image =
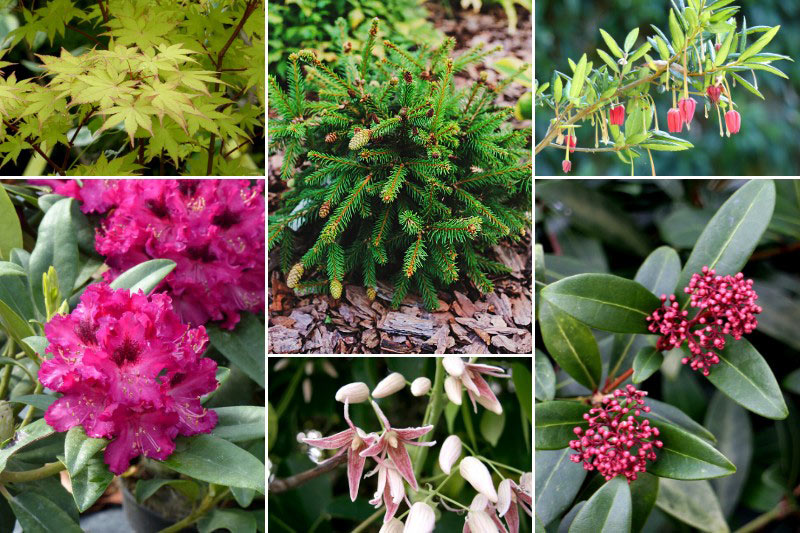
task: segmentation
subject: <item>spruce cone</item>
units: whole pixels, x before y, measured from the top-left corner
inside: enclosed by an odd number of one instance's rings
[[[412,74],[408,71],[404,71],[403,76],[405,82],[408,83],[412,83],[413,79],[413,78]]]
[[[333,132],[329,133],[325,136],[325,142],[327,143],[331,143],[335,142],[338,138],[338,137],[337,133]]]
[[[295,288],[300,280],[304,272],[304,267],[302,263],[298,261],[291,269],[287,277],[287,286],[290,288]]]
[[[368,129],[362,129],[354,134],[350,141],[348,146],[350,150],[357,150],[361,148],[366,145],[370,138],[371,131]]]
[[[319,215],[321,218],[325,218],[329,215],[330,209],[331,206],[329,201],[325,201],[322,205],[319,210]]]
[[[334,299],[340,299],[342,292],[342,283],[338,280],[334,279],[334,280],[330,282],[330,292]]]
[[[373,287],[369,287],[368,289],[367,287],[366,294],[367,296],[370,301],[374,301],[375,300],[377,295],[376,291]]]

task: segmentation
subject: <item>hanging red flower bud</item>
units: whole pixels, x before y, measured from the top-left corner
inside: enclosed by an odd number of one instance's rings
[[[740,113],[734,110],[730,110],[725,113],[725,120],[727,128],[730,134],[735,134],[740,131],[741,119]]]
[[[692,122],[696,107],[696,102],[693,98],[689,97],[690,98],[684,98],[679,101],[678,105],[683,123],[684,121],[688,126]]]
[[[625,106],[621,104],[611,108],[609,113],[610,117],[610,124],[620,126],[624,123],[625,117]]]
[[[570,148],[570,153],[574,153],[574,148],[577,144],[577,139],[575,136],[571,135],[566,135],[565,138],[565,145],[568,145]]]
[[[715,51],[718,53],[722,45],[722,43],[716,43],[715,46]]]
[[[571,165],[572,167],[571,161],[567,160],[563,160],[565,161],[562,161],[562,169],[564,173],[569,173],[571,170]]]
[[[720,86],[712,85],[707,88],[706,92],[708,96],[712,103],[717,103],[719,102],[722,90]]]
[[[678,108],[673,108],[668,111],[667,117],[668,121],[668,129],[670,133],[681,132],[683,125],[683,117]]]

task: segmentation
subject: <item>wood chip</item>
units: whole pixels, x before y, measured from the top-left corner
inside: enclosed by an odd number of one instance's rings
[[[463,317],[472,318],[476,310],[475,306],[471,300],[465,295],[458,291],[453,291],[461,310],[458,314]]]
[[[374,329],[368,329],[362,332],[361,341],[366,347],[370,349],[374,348],[378,345],[380,341],[379,336],[377,331],[373,328]]]
[[[378,328],[389,333],[420,336],[424,338],[428,338],[432,336],[434,332],[435,324],[433,320],[412,316],[399,312],[392,311],[387,314],[383,321],[379,323]]]
[[[270,319],[272,325],[278,325],[283,326],[287,328],[292,328],[296,322],[295,318],[286,317],[288,316],[277,315]]]
[[[522,272],[525,268],[525,263],[522,257],[510,246],[506,246],[494,245],[493,250],[497,256],[500,262],[511,269],[511,275],[516,278],[522,278]]]
[[[520,326],[526,326],[531,324],[532,320],[531,316],[532,306],[530,299],[524,295],[520,297],[512,299],[512,316],[514,323]]]
[[[347,285],[345,289],[346,299],[359,311],[368,317],[375,317],[376,313],[371,306],[372,302],[367,298],[365,289],[363,287],[359,287],[352,285]]]
[[[450,330],[449,326],[443,325],[437,330],[435,334],[430,337],[425,343],[428,344],[432,344],[436,346],[434,353],[437,354],[444,354],[446,349],[448,345],[448,334]]]
[[[299,352],[302,347],[302,343],[299,332],[295,329],[291,329],[278,325],[269,328],[269,341],[270,347],[269,352],[276,354],[295,353]]]
[[[493,346],[499,347],[504,349],[511,353],[517,353],[517,347],[515,343],[509,338],[505,336],[501,335],[496,335],[492,337],[491,342]]]
[[[299,332],[302,336],[306,336],[309,332],[313,324],[314,319],[309,313],[305,313],[295,308],[289,316],[296,322],[295,327]]]

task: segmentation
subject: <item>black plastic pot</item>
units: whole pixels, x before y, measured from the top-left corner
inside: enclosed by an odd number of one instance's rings
[[[166,519],[158,514],[137,502],[135,497],[131,494],[124,483],[120,483],[123,496],[123,508],[126,516],[133,530],[137,533],[155,533],[163,529],[175,524],[175,521]],[[197,532],[196,528],[193,526],[182,530],[186,532]]]

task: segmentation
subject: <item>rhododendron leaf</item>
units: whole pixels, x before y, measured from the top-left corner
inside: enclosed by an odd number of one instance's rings
[[[22,320],[35,318],[35,314],[28,286],[27,272],[24,268],[12,262],[0,261],[0,301],[6,303]]]
[[[591,407],[576,401],[555,400],[536,404],[534,420],[535,426],[535,449],[540,450],[560,449],[568,447],[570,440],[576,439],[574,431],[575,427],[587,428],[588,424],[583,417]]]
[[[724,350],[718,354],[721,363],[712,367],[708,379],[713,384],[722,392],[743,407],[764,417],[779,420],[788,417],[788,409],[777,381],[768,364],[761,355],[746,339],[728,341]]]
[[[113,480],[114,476],[100,456],[91,458],[81,471],[74,474],[70,472],[70,478],[73,497],[79,511],[84,512],[90,508],[103,494],[109,485]]]
[[[556,377],[552,364],[546,355],[536,348],[534,373],[536,381],[536,386],[534,390],[536,399],[543,401],[547,401],[551,400],[555,397]]]
[[[78,525],[68,514],[44,495],[37,492],[27,491],[12,497],[9,501],[11,507],[23,530],[27,532],[46,533],[82,533],[82,529]]]
[[[638,474],[637,481],[630,484],[632,504],[632,516],[631,533],[637,533],[642,531],[655,504],[659,490],[660,478],[644,472]]]
[[[218,416],[218,422],[211,434],[232,442],[238,442],[264,438],[265,434],[265,408],[258,406],[231,406],[227,407],[219,407],[214,409]]]
[[[569,460],[572,450],[567,448],[563,450],[547,451],[535,451],[535,498],[534,507],[537,515],[545,526],[549,524],[568,508],[577,494],[587,474],[586,470]]]
[[[16,248],[22,248],[22,233],[19,219],[16,210],[7,193],[4,187],[0,186],[0,259],[7,260],[10,256],[11,249]]]
[[[244,533],[256,533],[257,529],[257,524],[256,513],[239,509],[222,509],[216,508],[210,513],[204,516],[198,523],[198,529],[199,533],[211,533],[215,531],[224,530],[234,531]]]
[[[533,397],[533,390],[532,377],[529,370],[523,365],[515,362],[512,366],[512,379],[514,383],[515,391],[522,410],[530,423],[533,419],[532,407]]]
[[[40,336],[30,336],[22,339],[23,343],[30,347],[33,350],[42,358],[45,358],[46,347],[50,344],[46,337]]]
[[[647,398],[646,403],[652,410],[648,413],[642,415],[651,420],[651,423],[657,427],[661,421],[667,422],[712,443],[716,442],[715,435],[677,407],[671,404],[659,401],[651,398]]]
[[[105,447],[108,442],[106,439],[88,437],[82,426],[75,426],[67,431],[64,447],[64,463],[70,475],[75,476],[84,470],[94,456]]]
[[[687,524],[700,530],[715,533],[725,533],[730,531],[721,510],[718,499],[709,482],[705,480],[693,481],[683,481],[668,479],[661,479],[656,505],[662,510],[668,514]]]
[[[677,286],[681,288],[687,286],[691,277],[705,266],[716,270],[717,275],[733,275],[739,272],[760,240],[772,217],[775,203],[775,186],[772,180],[752,180],[735,192],[720,208],[706,226],[696,243],[683,269]],[[689,296],[682,291],[678,291],[677,297],[683,309],[688,309]]]
[[[182,474],[192,477],[199,480],[226,486],[234,486],[253,489],[265,494],[265,468],[263,463],[254,456],[236,445],[218,437],[210,435],[199,435],[189,438],[179,438],[177,450],[162,463]]]
[[[591,389],[596,389],[602,373],[602,362],[594,335],[588,327],[546,300],[540,303],[539,322],[543,341],[549,352],[558,365],[579,383]]]
[[[789,374],[783,381],[783,386],[788,390],[796,394],[800,394],[800,369],[797,369]]]
[[[76,229],[73,219],[78,216],[79,212],[77,204],[71,197],[59,201],[46,212],[39,226],[36,244],[31,254],[29,270],[30,274],[29,279],[32,297],[39,311],[44,315],[45,309],[42,288],[42,276],[52,265],[56,270],[59,282],[59,289],[63,297],[68,298],[72,293],[72,289],[79,269],[78,260],[78,251]]]
[[[213,398],[216,394],[222,387],[222,386],[229,378],[231,374],[231,369],[226,367],[218,366],[216,371],[215,378],[217,380],[218,386],[215,390],[201,397],[201,403],[204,404]]]
[[[604,484],[598,491],[597,490],[577,514],[569,529],[569,533],[614,533],[630,531],[632,516],[632,505],[630,488],[624,476],[617,476]]]
[[[729,516],[736,507],[748,476],[753,452],[753,435],[751,422],[747,411],[720,392],[716,391],[706,412],[705,425],[718,436],[718,449],[737,466],[737,472],[730,476],[710,480],[711,484],[719,498],[721,507],[724,515]]]
[[[646,317],[655,309],[660,306],[660,300],[644,287],[635,281],[607,274],[579,274],[561,280],[549,285],[541,291],[541,297],[590,327],[603,330],[621,333],[648,333]]]
[[[663,448],[656,449],[657,459],[648,465],[647,471],[660,477],[688,480],[706,479],[725,476],[736,472],[736,467],[707,441],[690,433],[679,427],[665,422],[651,423],[661,431],[658,439],[663,442]]]
[[[647,346],[640,349],[634,358],[633,365],[634,373],[632,377],[633,383],[637,384],[642,382],[659,370],[664,359],[663,353],[653,346]]]
[[[192,480],[180,479],[141,479],[137,481],[134,494],[136,499],[139,503],[143,503],[152,496],[162,487],[168,485],[175,489],[186,496],[193,501],[199,497],[200,493],[200,488],[198,484]]]
[[[241,507],[246,508],[250,506],[256,494],[255,490],[236,487],[231,487],[231,492],[234,497],[236,501]]]
[[[174,261],[166,259],[153,259],[139,264],[129,269],[118,276],[110,285],[113,289],[129,289],[132,293],[141,290],[146,294],[151,293],[166,276],[175,268],[176,264]]]
[[[264,324],[255,315],[248,313],[243,313],[234,331],[223,330],[214,325],[208,327],[208,332],[212,345],[248,376],[260,386],[264,388],[265,360]]]
[[[15,341],[19,342],[23,349],[29,356],[33,357],[34,351],[26,344],[22,343],[22,339],[33,335],[34,332],[30,325],[18,315],[4,302],[0,300],[0,324],[5,330]]]
[[[33,394],[29,395],[26,395],[14,397],[8,401],[21,403],[35,407],[37,409],[44,411],[59,398],[45,394]]]
[[[40,419],[16,431],[15,437],[10,444],[0,450],[0,473],[5,469],[7,462],[12,455],[28,445],[44,438],[54,433],[54,430],[46,423],[44,419]]]

